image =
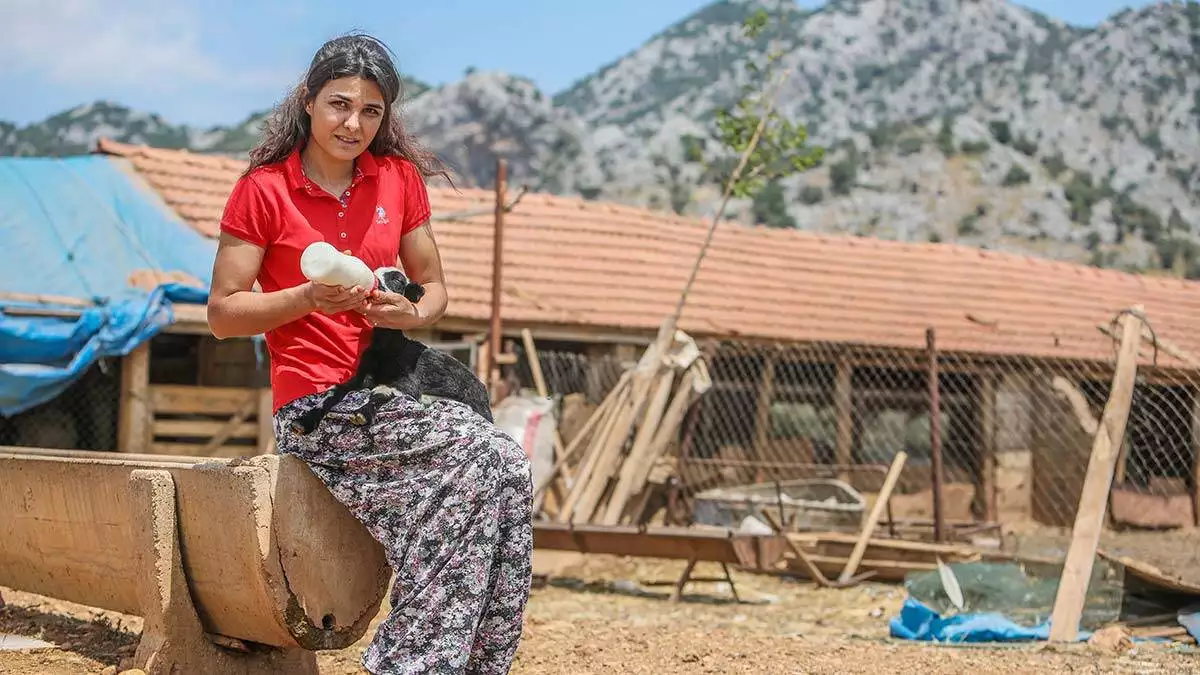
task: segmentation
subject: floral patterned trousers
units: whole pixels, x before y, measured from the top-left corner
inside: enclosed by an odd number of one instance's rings
[[[278,450],[303,460],[382,545],[396,576],[391,593],[391,609],[363,655],[361,664],[374,675],[425,673],[507,674],[519,643],[531,580],[532,529],[530,465],[521,446],[498,428],[458,402],[441,399],[423,402],[401,394],[378,407],[372,425],[355,426],[349,421],[354,410],[367,402],[368,390],[349,393],[308,436],[293,434],[289,423],[329,394],[314,394],[285,405],[274,416]]]

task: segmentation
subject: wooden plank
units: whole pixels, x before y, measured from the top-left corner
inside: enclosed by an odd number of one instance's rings
[[[870,538],[867,545],[868,554],[863,558],[898,559],[909,559],[913,556],[931,559],[938,555],[948,558],[978,551],[966,544],[940,543],[908,539]],[[859,539],[859,534],[832,532],[788,532],[787,537],[805,547],[814,546],[828,547],[831,551],[845,549],[847,558]]]
[[[215,433],[205,444],[203,451],[206,454],[213,452],[226,443],[246,420],[256,413],[258,408],[259,398],[257,391],[252,390],[238,411],[227,420],[222,428]],[[258,432],[258,426],[255,422],[253,426],[254,432],[253,439],[257,442]]]
[[[641,491],[647,500],[651,494],[647,487],[651,471],[677,434],[689,405],[693,399],[693,389],[697,376],[696,367],[691,367],[682,376],[667,410],[664,414],[646,452],[639,458],[628,460],[622,468],[623,475],[628,470],[630,484],[638,487],[634,494]],[[643,505],[634,510],[627,509],[623,516],[635,521],[640,517]]]
[[[89,308],[94,306],[93,302],[75,297],[45,294],[35,294],[7,291],[2,291],[0,295],[0,301],[20,302],[41,305],[63,305],[81,308]]]
[[[1143,322],[1141,318],[1144,310],[1140,305],[1121,316],[1122,330],[1121,341],[1111,388],[1100,426],[1095,437],[1073,529],[1071,542],[1061,576],[1051,620],[1049,640],[1055,642],[1069,642],[1077,639],[1086,592],[1094,563],[1119,450],[1124,440],[1137,369],[1137,354]]]
[[[152,385],[150,389],[150,397],[155,413],[178,414],[204,414],[218,416],[229,416],[237,413],[246,399],[256,389],[245,387],[205,387],[181,385]]]
[[[224,420],[192,420],[170,419],[156,419],[153,425],[155,437],[192,437],[208,439],[220,433],[229,426],[228,421]],[[258,422],[240,422],[231,429],[228,438],[257,440],[259,433]]]
[[[618,478],[612,494],[604,510],[600,515],[602,524],[611,525],[618,524],[629,497],[639,491],[643,485],[634,483],[634,478],[642,459],[651,448],[651,443],[658,429],[669,402],[675,375],[672,369],[664,368],[659,375],[657,387],[647,407],[642,421],[636,433],[633,445],[625,459],[621,464]]]
[[[549,398],[550,394],[545,382],[536,346],[531,331],[522,328],[522,339],[538,395],[542,398]],[[556,425],[553,438],[553,442],[556,458],[562,458],[566,454],[564,443]],[[565,464],[558,470],[562,480],[569,482],[571,478],[571,474]],[[544,491],[540,491],[534,498],[534,511],[541,510]],[[553,480],[558,481],[557,475]]]
[[[155,442],[151,447],[150,454],[183,457],[226,458],[245,456],[253,456],[257,454],[257,446],[253,444],[225,444],[213,450],[206,450],[206,444],[198,443]]]
[[[563,470],[570,459],[581,449],[588,447],[585,442],[598,423],[603,422],[607,425],[609,411],[626,389],[631,375],[630,371],[626,371],[601,404],[591,415],[580,430],[575,435],[548,475],[536,487],[534,493],[535,498],[544,491],[554,481],[556,476]]]
[[[909,573],[916,571],[932,571],[937,569],[937,562],[885,560],[864,559],[857,567],[865,572],[873,572],[872,581],[903,581]],[[844,567],[847,561],[844,557],[810,553],[806,556],[824,575],[831,576],[838,574]],[[802,562],[794,558],[788,558],[787,567],[789,572],[802,574],[811,578]]]
[[[144,453],[152,442],[152,421],[156,408],[150,390],[149,379],[150,341],[145,341],[122,358],[118,431],[118,448],[120,452],[137,453]]]
[[[741,562],[736,550],[737,541],[752,542],[764,538],[758,535],[744,535],[725,530],[717,531],[701,531],[693,528],[663,527],[640,528],[628,526],[569,525],[537,521],[533,526],[533,539],[535,549],[571,551],[599,554],[720,562],[737,564]]]
[[[567,523],[571,521],[575,506],[582,497],[584,491],[587,487],[595,465],[607,441],[612,434],[614,426],[619,423],[631,404],[629,400],[635,385],[631,377],[625,385],[614,390],[592,417],[601,423],[596,433],[586,445],[587,449],[576,473],[576,478],[557,517],[558,522]],[[604,409],[605,405],[609,405],[608,410]]]
[[[868,543],[885,508],[906,461],[908,455],[903,451],[899,451],[894,458],[883,485],[881,489],[852,552],[839,578],[839,582],[846,582],[854,576],[865,551]]]
[[[641,380],[635,375],[633,382],[633,393],[628,405],[618,408],[619,414],[610,433],[598,447],[596,462],[588,473],[580,473],[579,482],[584,488],[572,511],[573,522],[585,523],[590,521],[601,505],[610,481],[620,464],[622,451],[636,425],[637,418],[645,408],[652,383],[649,379]]]

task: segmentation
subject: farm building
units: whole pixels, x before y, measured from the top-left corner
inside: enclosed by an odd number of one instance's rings
[[[680,322],[680,328],[709,344],[707,355],[715,386],[693,410],[680,439],[679,476],[695,490],[719,484],[833,473],[866,493],[875,491],[893,454],[904,449],[910,456],[895,499],[914,519],[929,514],[930,394],[936,389],[949,518],[1070,523],[1086,465],[1094,422],[1105,401],[1116,346],[1107,329],[1121,310],[1141,303],[1155,332],[1172,340],[1177,354],[1143,350],[1139,409],[1160,411],[1159,416],[1133,415],[1128,454],[1118,481],[1137,494],[1160,492],[1173,500],[1177,520],[1194,518],[1193,373],[1185,354],[1200,352],[1200,283],[1154,278],[948,244],[914,244],[722,224],[716,234]],[[501,310],[506,339],[528,328],[548,354],[577,354],[584,363],[634,359],[674,307],[708,227],[700,220],[573,198],[527,193],[505,218]],[[174,324],[126,359],[122,418],[131,451],[237,453],[270,446],[262,420],[263,357],[252,340],[217,341],[208,334],[202,306],[176,307]],[[430,195],[452,297],[447,315],[424,339],[447,344],[473,344],[489,328],[494,196],[490,190],[433,188]],[[245,164],[236,160],[101,141],[96,153],[135,174],[195,233],[212,241],[227,194]],[[601,397],[605,379],[584,368],[550,381],[555,393]],[[930,335],[936,348],[937,387],[929,387]]]

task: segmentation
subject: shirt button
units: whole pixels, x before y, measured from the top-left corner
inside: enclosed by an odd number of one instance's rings
[[[340,218],[344,217],[344,212],[338,212],[338,217]]]
[[[344,239],[347,237],[347,233],[343,232],[341,234],[340,232],[340,237]]]

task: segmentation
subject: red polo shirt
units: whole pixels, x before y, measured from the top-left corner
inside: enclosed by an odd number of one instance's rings
[[[373,269],[397,264],[400,238],[426,221],[431,213],[425,185],[414,164],[396,156],[377,157],[365,152],[358,158],[351,186],[341,196],[333,196],[306,178],[297,149],[284,161],[259,167],[237,181],[227,202],[220,225],[220,230],[266,250],[257,280],[266,293],[307,283],[298,263],[306,246],[323,239],[339,250],[349,250]],[[351,377],[368,342],[371,328],[361,313],[350,311],[331,316],[316,312],[265,333],[270,357],[274,410],[305,395],[321,392]]]

